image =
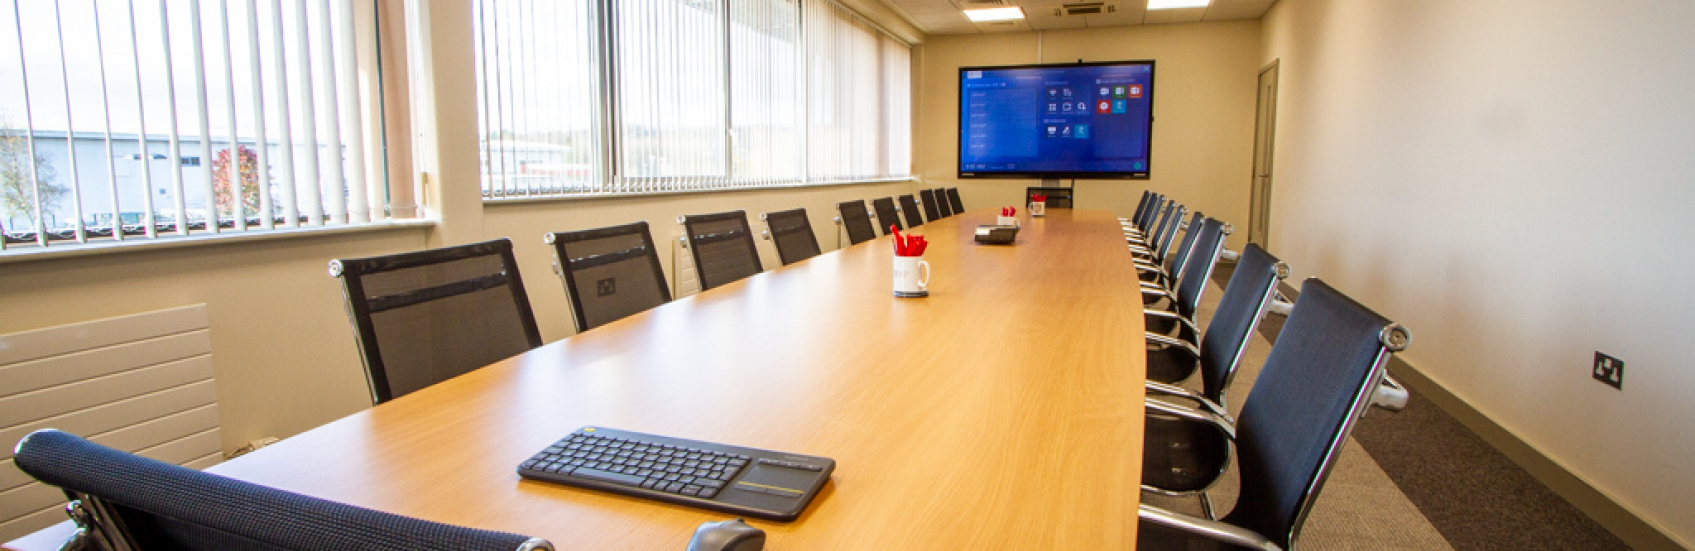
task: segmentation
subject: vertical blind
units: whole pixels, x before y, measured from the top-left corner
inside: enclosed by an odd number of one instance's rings
[[[828,0],[575,0],[477,0],[477,68],[486,199],[690,191],[906,177],[910,166],[910,48]],[[543,4],[573,17],[558,20]],[[572,170],[551,170],[549,163],[567,163]],[[539,41],[545,53],[526,51]]]
[[[373,31],[354,27],[354,4],[347,0],[10,0],[0,15],[0,132],[0,246],[44,246],[61,241],[113,240],[364,222],[387,217],[383,183],[369,172],[367,115],[358,86],[361,70],[356,52],[360,34]]]

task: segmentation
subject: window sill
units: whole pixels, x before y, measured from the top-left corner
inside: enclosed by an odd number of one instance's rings
[[[89,244],[66,243],[46,247],[17,245],[0,252],[0,264],[8,264],[88,256],[243,243],[271,240],[300,238],[433,227],[437,222],[426,219],[408,219],[365,223],[354,225],[317,226],[214,234],[202,233],[185,236],[163,236],[152,239],[134,237],[121,241],[104,240]]]
[[[600,200],[607,200],[734,192],[753,192],[784,189],[807,189],[831,187],[908,182],[918,182],[917,176],[826,182],[752,185],[745,187],[731,187],[704,189],[642,192],[610,192],[535,196],[493,197],[483,198],[483,205],[521,204],[541,202]]]

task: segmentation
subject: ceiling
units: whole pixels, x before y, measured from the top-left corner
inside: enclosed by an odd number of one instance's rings
[[[1146,11],[1146,0],[886,0],[890,5],[926,34],[937,35],[1129,26],[1174,23],[1254,19],[1261,18],[1276,0],[1212,0],[1208,7]],[[1017,21],[973,23],[962,14],[964,8],[1020,6],[1027,18]],[[1101,4],[1098,14],[1068,15],[1066,6]]]

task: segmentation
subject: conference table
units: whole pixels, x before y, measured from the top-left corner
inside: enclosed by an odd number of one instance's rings
[[[210,472],[309,495],[436,521],[547,538],[562,550],[682,550],[698,524],[732,515],[518,478],[515,465],[581,426],[598,426],[835,458],[838,468],[801,517],[790,523],[750,521],[768,533],[767,549],[1129,549],[1136,544],[1146,348],[1136,272],[1115,217],[1107,211],[1050,209],[1046,218],[1024,217],[1015,245],[981,245],[972,241],[976,225],[995,223],[995,210],[972,211],[912,228],[931,242],[925,257],[933,269],[928,298],[892,297],[892,238],[883,237],[706,291],[545,346],[322,426],[211,468]],[[52,529],[9,544],[19,551],[53,548]]]

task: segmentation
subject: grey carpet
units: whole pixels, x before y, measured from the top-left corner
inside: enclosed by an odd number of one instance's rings
[[[1627,545],[1533,477],[1431,401],[1414,393],[1405,411],[1390,414],[1376,410],[1364,418],[1351,436],[1447,542],[1457,549],[1630,549]],[[1259,324],[1259,333],[1274,343],[1284,318],[1272,314]],[[1233,264],[1220,264],[1213,277],[1219,287],[1227,283]],[[1285,289],[1286,297],[1295,298],[1294,289]]]

